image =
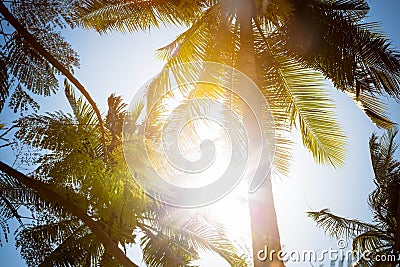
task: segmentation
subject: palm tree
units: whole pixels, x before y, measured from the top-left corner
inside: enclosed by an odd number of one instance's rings
[[[71,67],[64,57],[77,63],[74,53],[60,36],[47,42],[48,35],[52,35],[45,26],[51,24],[64,28],[64,22],[70,23],[71,1],[52,3],[44,1],[33,7],[31,3],[11,2],[11,9],[18,19],[0,2],[0,11],[4,18],[17,30],[13,33],[1,32],[6,42],[2,57],[2,82],[1,100],[2,108],[9,93],[8,69],[12,69],[16,80],[30,90],[47,95],[50,91],[39,86],[57,86],[49,81],[54,80],[54,71],[49,64],[67,77],[81,92],[89,102],[90,107],[80,99],[76,101],[70,87],[66,84],[66,95],[78,120],[77,129],[70,118],[61,113],[26,117],[19,121],[20,130],[16,134],[31,145],[60,152],[62,157],[66,156],[67,144],[80,146],[76,152],[90,157],[91,164],[98,167],[107,162],[114,150],[120,150],[120,137],[125,106],[121,102],[121,97],[109,97],[109,112],[106,118],[107,135],[98,108],[86,90],[68,69]],[[2,180],[8,187],[2,188],[2,193],[10,195],[1,198],[3,202],[10,205],[2,206],[2,213],[5,217],[1,222],[5,234],[7,234],[7,221],[13,217],[18,219],[23,229],[19,234],[17,243],[22,249],[22,253],[28,264],[35,265],[55,265],[86,264],[116,265],[115,259],[127,266],[135,266],[118,248],[116,244],[132,243],[131,227],[132,219],[128,224],[118,221],[128,228],[127,234],[120,235],[124,231],[118,228],[116,238],[109,224],[113,224],[114,217],[109,214],[100,214],[112,222],[96,221],[86,214],[88,196],[93,201],[108,200],[94,191],[100,189],[102,193],[116,191],[99,186],[99,181],[94,180],[94,173],[85,172],[90,178],[87,187],[82,187],[83,181],[65,177],[65,171],[71,167],[73,157],[60,158],[54,153],[41,158],[43,164],[37,169],[37,174],[51,176],[52,186],[58,187],[56,191],[47,184],[32,179],[1,162],[1,169],[5,174]],[[164,224],[155,224],[160,208],[147,210],[144,222],[135,221],[144,234],[142,240],[145,261],[155,266],[184,266],[197,257],[198,248],[214,250],[234,266],[243,266],[243,260],[235,254],[235,249],[226,239],[221,227],[208,224],[203,221],[192,221],[178,229],[170,226],[174,223],[165,224],[168,220],[164,213]],[[15,111],[19,108],[25,111],[29,103],[35,111],[39,108],[32,98],[18,85],[11,99]],[[47,223],[27,228],[22,222],[17,210],[21,205],[31,207],[40,219],[30,218],[38,221]],[[129,205],[137,209],[141,199],[132,198],[125,187],[123,195],[131,203],[119,202],[132,215],[138,213],[128,209]],[[41,139],[28,129],[46,133],[48,138]],[[42,35],[29,33],[24,26],[42,31]],[[61,184],[66,184],[66,192],[56,192]],[[80,194],[68,191],[68,186],[72,186],[74,191],[79,187]],[[71,199],[84,207],[67,204]],[[39,81],[48,81],[42,84],[35,82],[38,76],[43,77]],[[113,155],[111,163],[122,162]],[[60,128],[64,130],[61,135],[55,134]],[[106,205],[98,205],[103,208],[111,203],[115,204],[113,199]],[[54,40],[58,45],[47,47]],[[13,60],[17,52],[19,61]],[[13,198],[12,204],[8,201],[7,197]],[[81,220],[71,218],[70,213]],[[64,131],[71,132],[63,137]],[[88,252],[81,254],[82,248]],[[75,157],[80,160],[86,160],[81,157]],[[112,138],[107,143],[105,138]],[[152,254],[157,246],[157,253]],[[106,226],[107,232],[101,229]],[[103,142],[98,143],[99,137]],[[64,212],[57,213],[58,209]],[[90,135],[86,130],[90,129]]]
[[[115,239],[114,234],[110,229],[105,228],[106,224],[94,216],[95,203],[96,199],[108,199],[90,194],[90,190],[95,190],[96,178],[104,177],[104,164],[100,140],[101,135],[95,113],[86,102],[81,99],[76,100],[71,87],[66,83],[66,94],[73,108],[76,119],[60,112],[55,114],[39,115],[34,114],[20,119],[16,126],[19,130],[14,134],[24,143],[42,149],[46,149],[53,152],[41,154],[38,162],[39,166],[35,174],[35,178],[30,178],[1,162],[2,177],[1,182],[1,194],[3,200],[14,204],[1,206],[4,211],[12,210],[11,217],[21,218],[16,209],[22,206],[28,207],[32,212],[34,224],[27,227],[20,221],[22,230],[18,237],[17,243],[21,248],[21,253],[29,265],[35,266],[42,264],[46,266],[59,260],[65,260],[60,262],[89,262],[95,260],[103,254],[104,249],[125,266],[136,266],[118,247],[118,242],[126,241],[126,237],[122,240]],[[66,257],[64,253],[73,249],[68,248],[73,244],[76,254],[82,257]],[[79,252],[88,241],[90,246],[86,255]],[[134,201],[138,201],[140,194],[136,193]],[[77,181],[83,174],[86,180]],[[85,174],[83,164],[88,163]],[[127,227],[135,227],[130,224],[123,224]],[[71,168],[74,164],[82,167]],[[10,215],[1,221],[6,222]],[[59,247],[53,251],[54,245]],[[99,204],[105,208],[104,203]],[[128,205],[126,212],[130,211]],[[49,177],[44,179],[38,177]]]
[[[2,175],[0,191],[3,203],[13,203],[2,207],[3,222],[12,217],[19,219],[21,226],[17,238],[17,246],[21,248],[21,254],[29,266],[98,266],[136,266],[118,247],[118,243],[124,247],[138,241],[143,248],[144,260],[149,266],[186,266],[192,261],[198,258],[198,249],[207,249],[216,252],[234,266],[244,266],[244,261],[237,253],[235,248],[227,238],[222,227],[200,218],[193,220],[186,224],[176,224],[162,206],[149,199],[133,181],[123,159],[121,144],[122,124],[126,115],[125,108],[121,98],[113,95],[108,98],[109,110],[106,117],[108,162],[103,162],[100,125],[92,107],[81,98],[76,99],[71,86],[66,81],[65,86],[66,96],[72,108],[73,115],[60,112],[43,115],[29,115],[18,120],[16,136],[23,144],[48,150],[37,158],[38,167],[34,173],[35,179],[29,178],[2,163],[0,167],[8,175]],[[33,224],[25,225],[17,211],[20,206],[31,208]],[[138,118],[136,114],[129,115]],[[133,139],[140,137],[133,135]],[[140,236],[140,241],[135,240]]]
[[[369,204],[372,209],[373,213],[372,223],[362,222],[358,220],[345,218],[334,215],[326,209],[316,212],[308,212],[308,216],[312,218],[323,230],[331,236],[337,238],[353,238],[353,249],[361,252],[369,251],[374,253],[370,256],[370,260],[360,259],[359,266],[396,266],[398,262],[400,235],[400,168],[400,161],[394,158],[395,152],[399,145],[394,140],[399,131],[392,129],[379,139],[374,133],[370,139],[370,153],[375,176],[374,180],[376,188],[369,196]],[[394,260],[382,262],[375,258],[377,255],[382,256],[397,256]]]
[[[344,156],[344,137],[332,111],[332,103],[324,90],[324,77],[330,79],[338,90],[344,91],[361,106],[363,111],[380,127],[391,128],[392,122],[386,117],[384,105],[379,99],[378,95],[387,95],[399,99],[399,80],[400,68],[399,55],[389,47],[388,40],[376,29],[375,24],[364,23],[363,19],[369,11],[369,5],[364,0],[330,1],[308,0],[297,1],[291,0],[274,0],[266,1],[258,0],[236,1],[232,0],[164,1],[109,1],[91,0],[77,6],[77,21],[82,27],[94,29],[101,33],[113,31],[132,32],[142,30],[147,31],[160,25],[171,24],[183,25],[189,28],[177,37],[171,44],[161,49],[159,54],[161,58],[167,60],[166,67],[176,66],[180,63],[194,61],[215,61],[235,67],[250,77],[259,87],[269,101],[278,132],[275,165],[283,173],[287,172],[290,155],[289,142],[285,137],[284,132],[290,130],[293,125],[297,127],[302,135],[303,143],[310,151],[318,163],[326,163],[337,167],[342,164]],[[280,250],[279,235],[273,201],[271,183],[269,178],[256,193],[250,196],[250,206],[253,233],[253,255],[267,243],[270,248]],[[255,266],[270,266],[269,262],[262,263],[255,261]]]

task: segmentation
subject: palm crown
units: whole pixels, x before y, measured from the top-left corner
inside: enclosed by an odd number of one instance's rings
[[[324,89],[326,85],[323,81],[325,77],[331,80],[336,88],[347,92],[357,103],[361,104],[366,114],[380,127],[390,127],[392,124],[384,112],[384,105],[376,95],[386,94],[398,99],[399,87],[398,81],[400,67],[398,54],[390,49],[388,42],[377,29],[375,24],[362,22],[370,9],[365,1],[319,1],[315,0],[293,1],[286,0],[262,1],[244,1],[223,0],[217,1],[87,1],[77,8],[77,23],[86,28],[93,28],[102,33],[118,30],[131,32],[167,24],[187,25],[188,29],[181,34],[170,44],[159,50],[159,57],[167,61],[167,67],[184,62],[193,61],[215,61],[234,66],[248,75],[255,81],[266,96],[274,113],[278,128],[284,128],[288,125],[297,125],[302,134],[304,144],[314,155],[317,162],[330,163],[339,167],[343,159],[343,137],[338,131],[339,127],[332,112],[332,101],[326,94]],[[254,54],[256,73],[250,73],[239,64],[244,52]],[[251,28],[246,29],[240,19],[247,15],[251,21]]]
[[[398,146],[395,141],[398,130],[390,130],[385,135],[380,138],[374,134],[370,139],[370,153],[375,176],[374,180],[376,188],[370,195],[368,201],[373,213],[373,223],[368,223],[357,220],[340,217],[333,214],[327,209],[322,210],[318,212],[309,212],[308,216],[312,218],[323,230],[333,237],[340,238],[353,238],[353,250],[365,252],[368,251],[372,252],[371,260],[359,259],[359,266],[394,266],[398,262],[397,255],[399,255],[400,229],[399,225],[400,217],[399,191],[400,189],[400,163],[395,157],[395,153]],[[377,255],[387,257],[390,255],[396,256],[395,261],[379,261],[382,257],[375,258]]]

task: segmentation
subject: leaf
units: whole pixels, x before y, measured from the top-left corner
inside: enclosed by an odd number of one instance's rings
[[[387,108],[385,104],[378,95],[373,95],[369,93],[364,91],[359,93],[358,97],[357,95],[349,90],[346,92],[359,107],[371,120],[374,123],[380,128],[389,129],[393,127],[395,123],[389,119],[387,112],[386,113]]]
[[[233,266],[247,266],[243,258],[237,255],[237,248],[230,242],[222,225],[216,223],[212,223],[198,217],[189,219],[184,225],[177,227],[176,223],[173,218],[165,219],[161,221],[152,221],[151,227],[142,225],[141,228],[144,232],[145,236],[141,239],[141,245],[143,249],[144,259],[147,265],[154,266],[187,266],[188,262],[198,259],[198,250],[209,250],[218,254]]]
[[[3,53],[0,53],[0,113],[3,108],[5,104],[7,98],[9,94],[9,85],[10,87],[9,81],[9,77],[7,71],[7,67],[5,61],[5,59]]]
[[[310,0],[292,1],[297,9],[293,20],[283,28],[283,34],[277,34],[276,38],[283,41],[285,49],[298,60],[307,66],[320,71],[333,82],[336,88],[342,90],[364,90],[370,93],[389,96],[398,100],[400,89],[400,54],[392,48],[388,39],[378,31],[376,23],[364,23],[353,17],[360,17],[367,9],[367,4],[363,1],[333,1],[323,4],[319,1]],[[352,9],[350,16],[346,9]],[[363,83],[363,87],[355,88]]]
[[[32,2],[18,1],[12,1],[10,5],[10,9],[12,12],[18,19],[22,23],[29,28],[37,27],[39,25],[43,26],[49,24],[54,27],[65,28],[66,24],[72,27],[72,12],[74,5],[79,1],[73,0],[68,1],[50,0],[35,0],[34,5]]]
[[[342,237],[348,238],[355,237],[360,234],[369,231],[376,230],[375,226],[353,219],[349,219],[333,215],[328,209],[324,209],[318,212],[307,212],[307,216],[314,220],[316,222],[317,226],[322,228],[325,232],[329,234],[329,235],[338,239]]]
[[[323,1],[319,2],[319,6],[323,9],[326,10],[330,10],[338,12],[340,12],[346,17],[353,21],[359,21],[364,18],[365,18],[368,13],[370,9],[368,3],[364,0],[330,0],[326,1]]]
[[[335,167],[339,167],[343,164],[345,153],[345,137],[341,130],[334,113],[334,105],[332,99],[326,94],[324,78],[319,73],[303,67],[298,63],[291,59],[280,56],[271,56],[264,66],[263,82],[263,91],[267,100],[273,99],[271,106],[273,115],[278,121],[283,119],[287,121],[289,125],[295,125],[301,133],[304,146],[312,153],[316,162],[326,164],[328,163]]]
[[[170,24],[177,25],[189,23],[196,13],[201,12],[202,8],[206,5],[206,1],[196,0],[191,0],[179,1],[175,0],[161,1],[127,1],[118,0],[114,1],[96,0],[89,0],[79,4],[76,9],[76,13],[75,18],[78,24],[87,29],[91,28],[101,33],[114,31],[127,32],[135,32],[141,30],[147,31],[154,27]]]
[[[36,94],[47,96],[56,91],[58,84],[58,82],[55,75],[56,73],[53,67],[34,49],[16,32],[14,32],[4,46],[4,57],[6,66],[9,72],[18,79],[19,83],[23,84],[26,88]],[[32,34],[36,37],[37,41],[59,61],[64,66],[68,69],[79,65],[77,54],[63,38],[57,33],[50,32],[50,29],[35,29]]]
[[[10,99],[9,103],[9,107],[13,109],[14,113],[18,112],[19,109],[21,116],[24,112],[28,111],[29,107],[31,107],[35,113],[36,112],[38,111],[40,107],[36,101],[24,91],[22,90],[21,86],[17,86],[16,90],[13,93]]]

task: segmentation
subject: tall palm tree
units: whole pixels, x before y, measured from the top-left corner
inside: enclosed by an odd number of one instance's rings
[[[297,127],[302,135],[303,143],[310,151],[318,163],[327,163],[337,167],[342,164],[344,156],[344,137],[335,119],[332,109],[332,103],[325,91],[324,78],[330,79],[338,90],[344,91],[361,106],[363,111],[380,127],[391,128],[392,122],[386,117],[384,105],[379,99],[378,95],[387,95],[399,99],[399,81],[400,68],[399,55],[389,47],[389,41],[376,29],[375,24],[364,23],[363,19],[369,11],[369,5],[363,0],[330,1],[316,0],[272,0],[268,1],[258,0],[237,1],[233,0],[163,1],[111,1],[91,0],[77,6],[77,20],[80,25],[105,33],[112,31],[133,32],[141,30],[147,31],[160,25],[171,24],[183,25],[189,27],[169,45],[161,49],[159,54],[161,58],[167,60],[166,68],[183,62],[198,61],[214,61],[230,65],[248,75],[259,87],[266,96],[275,119],[278,137],[275,165],[283,173],[288,171],[289,155],[288,142],[282,133],[290,129],[293,125]],[[271,183],[269,178],[258,191],[249,198],[253,232],[253,255],[267,243],[270,248],[279,250],[279,236],[273,201]],[[255,266],[269,266],[270,262],[262,263],[255,261]]]
[[[370,260],[360,259],[359,266],[395,266],[399,263],[398,258],[400,254],[399,244],[400,238],[400,161],[395,158],[395,152],[399,145],[394,141],[399,131],[392,129],[380,138],[374,134],[370,139],[370,153],[375,176],[374,180],[376,188],[369,196],[369,204],[372,209],[373,213],[372,223],[362,222],[358,220],[345,218],[334,215],[326,209],[316,212],[308,212],[308,216],[312,218],[324,231],[333,237],[340,238],[353,238],[353,249],[362,252],[368,251],[373,252],[370,256]],[[395,261],[380,262],[381,257],[377,259],[376,255],[381,256],[396,255]]]

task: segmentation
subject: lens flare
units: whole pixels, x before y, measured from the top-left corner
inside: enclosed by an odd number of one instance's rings
[[[186,208],[199,207],[215,202],[229,193],[244,179],[247,183],[249,192],[255,191],[267,177],[271,167],[274,150],[274,135],[273,120],[267,103],[258,87],[244,74],[228,66],[210,62],[193,62],[167,68],[153,78],[135,94],[129,108],[130,115],[126,119],[124,124],[123,145],[125,157],[130,170],[136,181],[148,195],[169,205]],[[135,114],[139,105],[144,107],[139,114]]]

